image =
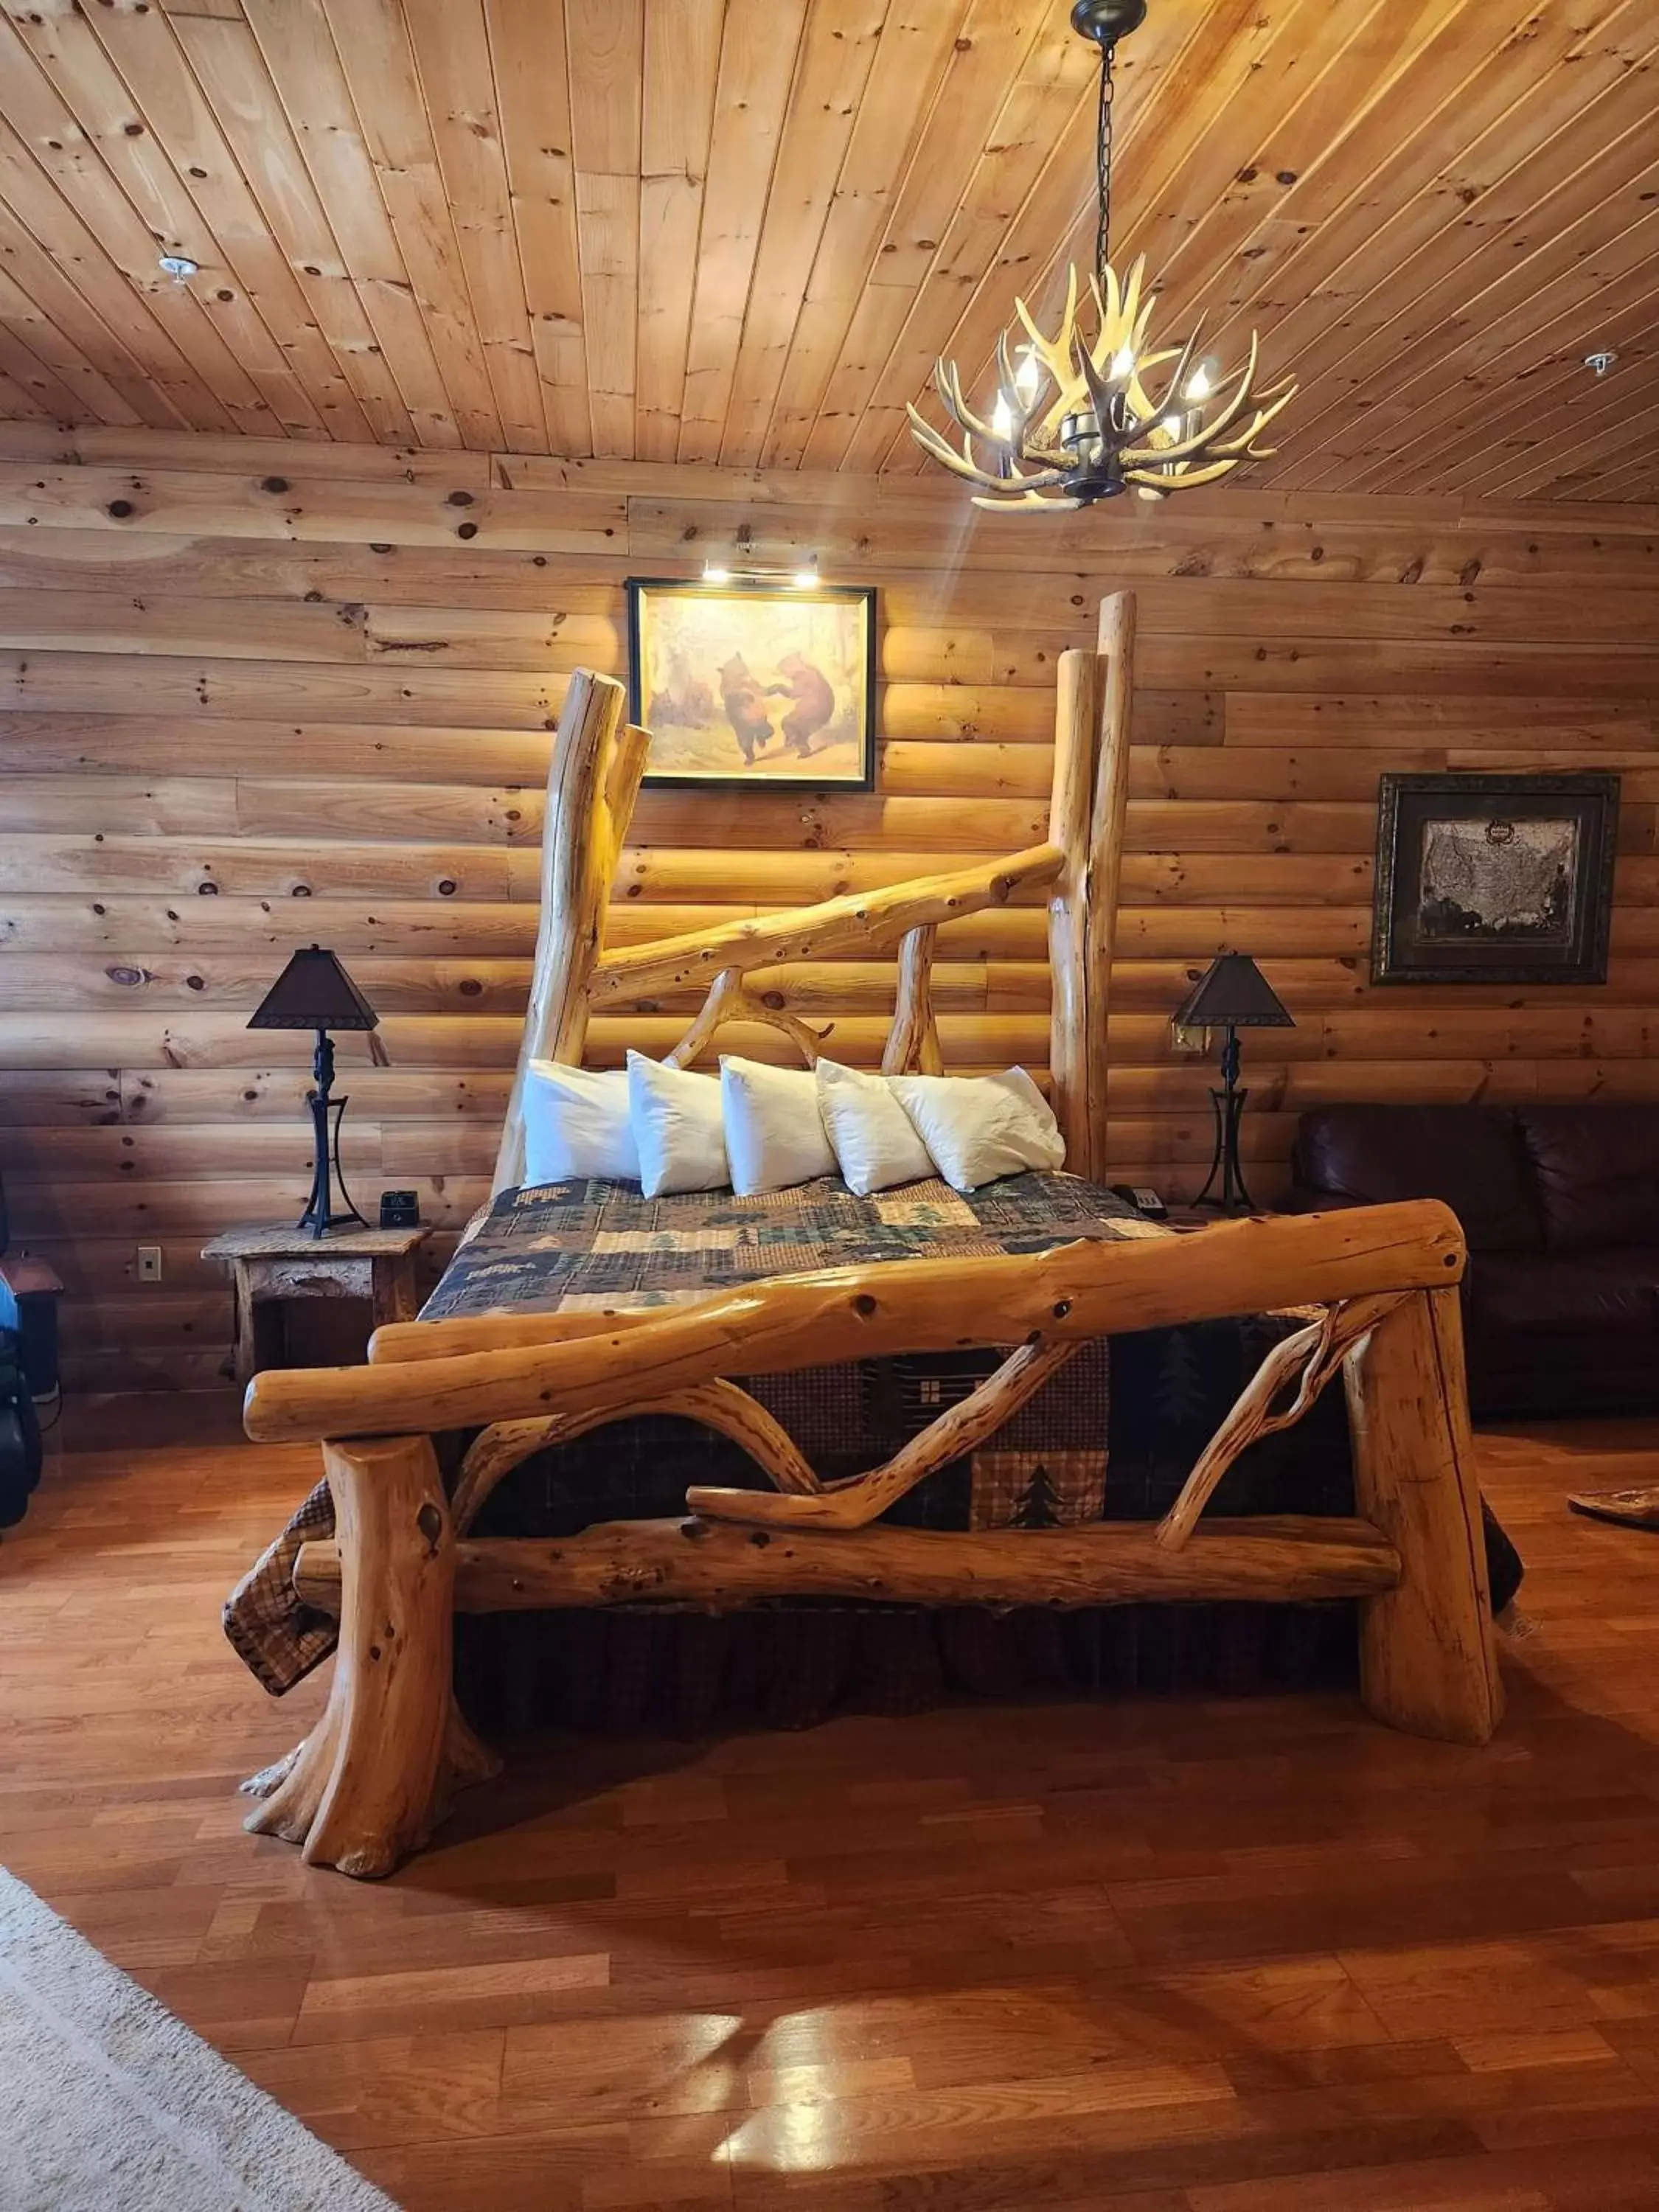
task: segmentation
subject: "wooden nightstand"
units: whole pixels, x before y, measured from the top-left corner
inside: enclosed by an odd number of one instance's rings
[[[234,1300],[234,1374],[239,1386],[264,1368],[284,1364],[287,1351],[283,1307],[290,1300],[358,1299],[370,1303],[374,1326],[414,1318],[418,1307],[414,1256],[430,1230],[358,1228],[331,1232],[320,1239],[287,1226],[239,1229],[217,1237],[203,1249],[203,1258],[231,1263]]]

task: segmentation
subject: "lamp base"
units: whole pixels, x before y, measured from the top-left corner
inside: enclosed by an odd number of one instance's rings
[[[349,1097],[330,1097],[335,1059],[331,1039],[319,1030],[313,1066],[316,1087],[307,1095],[313,1127],[313,1175],[309,1199],[296,1227],[319,1240],[331,1231],[353,1224],[364,1228],[370,1226],[352,1202],[345,1188],[340,1160],[340,1128]],[[334,1192],[337,1185],[342,1206],[334,1206]]]
[[[1256,1210],[1244,1183],[1239,1154],[1239,1127],[1249,1091],[1229,1084],[1224,1088],[1210,1091],[1215,1125],[1214,1147],[1209,1172],[1200,1194],[1191,1202],[1194,1207],[1224,1212],[1252,1212]]]

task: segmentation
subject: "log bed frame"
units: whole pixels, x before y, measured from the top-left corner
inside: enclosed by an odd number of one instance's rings
[[[423,1844],[458,1787],[495,1770],[460,1715],[451,1688],[453,1613],[658,1603],[720,1610],[790,1595],[1073,1607],[1142,1599],[1360,1599],[1362,1700],[1374,1717],[1404,1730],[1470,1745],[1486,1742],[1502,1713],[1465,1390],[1458,1291],[1466,1251],[1454,1216],[1427,1200],[1310,1217],[1231,1221],[1193,1237],[1073,1244],[1037,1255],[893,1262],[770,1279],[667,1311],[471,1316],[381,1328],[362,1368],[260,1373],[248,1387],[245,1427],[258,1440],[319,1440],[336,1509],[336,1538],[302,1547],[294,1579],[303,1599],[339,1616],[339,1644],[325,1712],[295,1752],[252,1782],[248,1829],[301,1844],[307,1862],[381,1876]],[[528,1013],[494,1182],[498,1191],[521,1179],[524,1078],[532,1058],[580,1062],[589,1016],[704,986],[707,996],[670,1060],[687,1065],[731,1022],[781,1030],[811,1064],[821,1040],[757,972],[856,951],[897,952],[897,1001],[883,1066],[934,1073],[942,1065],[928,983],[939,925],[1046,886],[1053,975],[1052,1090],[1072,1168],[1098,1179],[1105,1170],[1106,1025],[1127,787],[1133,602],[1125,594],[1103,602],[1097,648],[1060,658],[1048,842],[1006,860],[608,952],[605,918],[645,762],[648,733],[623,724],[623,688],[583,671],[571,678],[549,775],[539,931]],[[979,1446],[1090,1338],[1297,1304],[1323,1316],[1276,1346],[1211,1443],[1163,1522],[968,1533],[882,1526],[879,1514],[931,1472]],[[738,1439],[772,1480],[771,1492],[693,1487],[684,1520],[609,1523],[562,1540],[469,1540],[471,1522],[496,1482],[536,1449],[645,1411],[681,1413]],[[847,1360],[1014,1344],[1000,1367],[878,1469],[823,1484],[777,1422],[730,1378]],[[1297,1420],[1338,1372],[1344,1377],[1354,1441],[1356,1517],[1200,1520],[1206,1501],[1248,1442]],[[432,1437],[479,1430],[447,1497]]]

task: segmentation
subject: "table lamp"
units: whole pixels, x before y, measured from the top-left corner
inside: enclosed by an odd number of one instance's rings
[[[1219,1029],[1225,1034],[1220,1062],[1224,1086],[1210,1092],[1215,1119],[1215,1145],[1209,1175],[1194,1206],[1227,1212],[1255,1210],[1243,1178],[1239,1156],[1239,1122],[1249,1091],[1237,1086],[1241,1052],[1237,1032],[1241,1028],[1294,1026],[1294,1022],[1251,957],[1239,953],[1224,953],[1218,956],[1173,1018],[1177,1029]],[[1218,1194],[1211,1194],[1219,1180]]]
[[[313,1126],[314,1164],[311,1194],[297,1227],[320,1239],[331,1230],[352,1223],[369,1226],[349,1197],[340,1164],[340,1126],[349,1097],[331,1098],[336,1062],[330,1030],[375,1031],[379,1018],[332,952],[316,946],[296,951],[247,1024],[249,1029],[313,1030],[317,1033],[313,1067],[314,1088],[307,1095]],[[379,1064],[386,1064],[383,1046],[371,1035],[370,1053]],[[333,1188],[337,1184],[343,1210],[334,1209]]]

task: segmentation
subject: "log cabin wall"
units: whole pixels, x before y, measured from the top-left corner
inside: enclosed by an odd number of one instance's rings
[[[228,1225],[298,1214],[308,1176],[305,1038],[246,1031],[247,1014],[296,943],[331,945],[380,1012],[392,1066],[378,1070],[344,1037],[347,1175],[367,1212],[383,1186],[417,1188],[426,1217],[453,1231],[485,1194],[528,982],[548,736],[573,665],[623,672],[624,577],[697,573],[706,556],[781,565],[816,552],[826,577],[881,587],[881,778],[873,795],[645,793],[613,919],[622,940],[894,878],[1037,839],[1046,807],[1056,654],[1091,638],[1098,597],[1127,584],[1139,598],[1133,778],[1111,1031],[1113,1173],[1189,1194],[1208,1156],[1208,1066],[1175,1050],[1169,1013],[1217,949],[1253,952],[1298,1024],[1248,1042],[1248,1150],[1260,1199],[1279,1189],[1297,1112],[1318,1100],[1659,1097],[1659,510],[1227,490],[1064,519],[975,515],[951,486],[920,480],[556,461],[17,425],[0,428],[0,1154],[16,1237],[49,1255],[67,1279],[65,1378],[73,1388],[201,1386],[221,1379],[230,1301],[198,1246]],[[1604,989],[1371,989],[1366,981],[1376,781],[1382,769],[1591,767],[1623,771],[1624,801],[1611,976]],[[1042,1065],[1048,1044],[1043,916],[1037,902],[945,930],[934,990],[949,1066]],[[854,963],[795,977],[791,1003],[836,1025],[831,1050],[870,1064],[885,1033],[892,970]],[[667,1047],[690,1009],[669,1006],[593,1024],[594,1057]],[[137,1283],[138,1243],[162,1246],[162,1285]]]

